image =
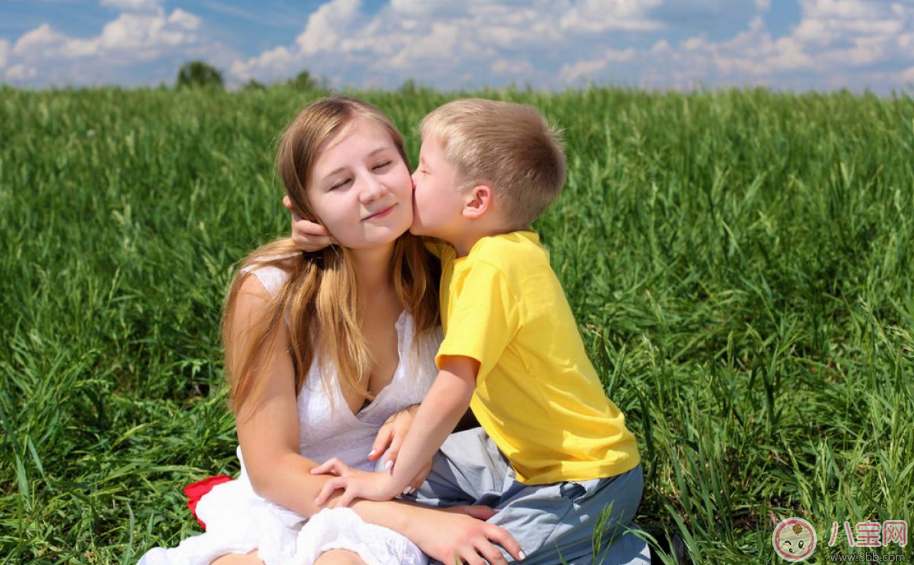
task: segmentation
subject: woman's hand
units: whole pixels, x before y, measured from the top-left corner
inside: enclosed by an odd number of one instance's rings
[[[419,407],[418,403],[390,416],[381,428],[380,428],[368,457],[369,461],[375,461],[384,456],[386,463],[385,470],[391,470],[404,440]],[[431,461],[430,461],[409,484],[412,490],[419,488],[431,471]]]
[[[283,197],[283,205],[292,213],[292,239],[298,249],[307,252],[313,252],[318,251],[330,245],[336,244],[337,242],[324,227],[319,224],[302,219],[293,209],[290,198],[287,195]]]
[[[318,506],[323,506],[331,496],[335,490],[344,489],[343,493],[328,506],[332,508],[346,507],[355,499],[382,501],[390,500],[400,493],[394,484],[392,475],[387,472],[370,472],[355,470],[337,458],[333,458],[311,470],[311,474],[330,474],[337,475],[326,482],[315,501]]]
[[[374,461],[386,454],[386,461],[394,462],[414,418],[418,405],[413,405],[390,416],[380,428],[368,457],[369,461]]]
[[[470,565],[483,565],[487,563],[494,565],[507,564],[506,560],[495,544],[500,545],[519,562],[526,557],[520,546],[506,530],[484,521],[496,513],[490,508],[482,506],[461,506],[444,509],[433,509],[416,505],[411,508],[414,517],[410,521],[410,538],[421,550],[432,558],[443,563],[466,563]]]

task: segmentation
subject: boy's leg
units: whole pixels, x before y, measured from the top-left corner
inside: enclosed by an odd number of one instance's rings
[[[524,565],[548,565],[564,562],[570,565],[597,564],[615,565],[624,564],[645,564],[650,562],[647,544],[629,531],[639,529],[631,521],[639,505],[643,486],[641,466],[611,478],[579,482],[565,482],[526,488],[497,507],[498,513],[488,521],[508,530],[528,553]],[[513,561],[505,554],[508,561]]]
[[[482,428],[473,428],[468,430],[451,434],[434,457],[429,475],[424,483],[410,495],[401,498],[431,506],[442,507],[471,504],[481,504],[494,507],[502,501],[505,489],[514,486],[515,492],[524,486],[508,478],[510,466],[492,441],[488,437]]]
[[[504,528],[517,540],[527,555],[523,565],[558,564],[563,558],[569,565],[594,564],[650,563],[647,544],[631,534],[625,534],[625,528],[638,529],[630,523],[642,498],[643,480],[640,467],[612,478],[580,482],[568,482],[539,486],[527,486],[517,481],[515,473],[497,447],[480,427],[451,435],[434,458],[430,475],[423,485],[405,499],[433,506],[449,506],[463,504],[486,504],[500,511],[488,521]],[[594,560],[594,533],[599,523],[603,523],[600,555]],[[513,559],[503,551],[509,563]]]

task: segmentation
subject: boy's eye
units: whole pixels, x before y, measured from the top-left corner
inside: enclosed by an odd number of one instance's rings
[[[381,164],[374,166],[372,170],[379,170],[388,166],[392,164],[392,161],[388,161]]]

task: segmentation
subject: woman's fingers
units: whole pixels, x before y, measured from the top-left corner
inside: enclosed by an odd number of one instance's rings
[[[485,558],[490,565],[507,565],[507,561],[504,556],[498,548],[488,541],[483,541],[476,548],[478,554]]]
[[[425,481],[430,473],[431,467],[431,462],[429,462],[409,484],[413,489],[418,489]]]
[[[488,540],[495,542],[504,547],[513,558],[518,561],[522,561],[526,556],[518,542],[504,529],[491,524],[486,524],[484,532]]]
[[[403,441],[405,437],[405,433],[398,433],[395,429],[392,434],[392,437],[389,448],[387,450],[387,455],[386,457],[389,461],[394,462],[402,445]]]
[[[460,549],[455,557],[459,557],[464,562],[468,565],[485,565],[485,561],[479,556],[475,548],[471,546],[467,546]]]
[[[393,436],[393,425],[385,424],[380,430],[372,446],[372,449],[367,458],[371,461],[377,460],[387,449]]]

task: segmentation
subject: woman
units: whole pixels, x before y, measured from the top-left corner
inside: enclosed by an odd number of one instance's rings
[[[217,486],[198,503],[197,516],[207,524],[207,531],[170,550],[155,548],[140,563],[242,564],[424,563],[424,553],[440,561],[506,562],[493,543],[500,543],[516,558],[521,550],[506,531],[481,521],[492,512],[475,506],[443,511],[403,503],[358,501],[349,509],[326,510],[314,503],[328,477],[309,473],[318,464],[334,456],[357,468],[374,469],[368,454],[380,426],[392,416],[408,421],[407,407],[420,402],[435,375],[434,354],[441,336],[438,326],[435,263],[418,240],[406,232],[412,222],[412,184],[401,137],[388,118],[372,106],[352,98],[336,97],[316,102],[301,112],[284,132],[276,162],[294,214],[323,224],[339,245],[314,254],[300,254],[288,238],[257,249],[246,259],[229,292],[223,322],[227,372],[238,433],[242,474],[237,480]]]

